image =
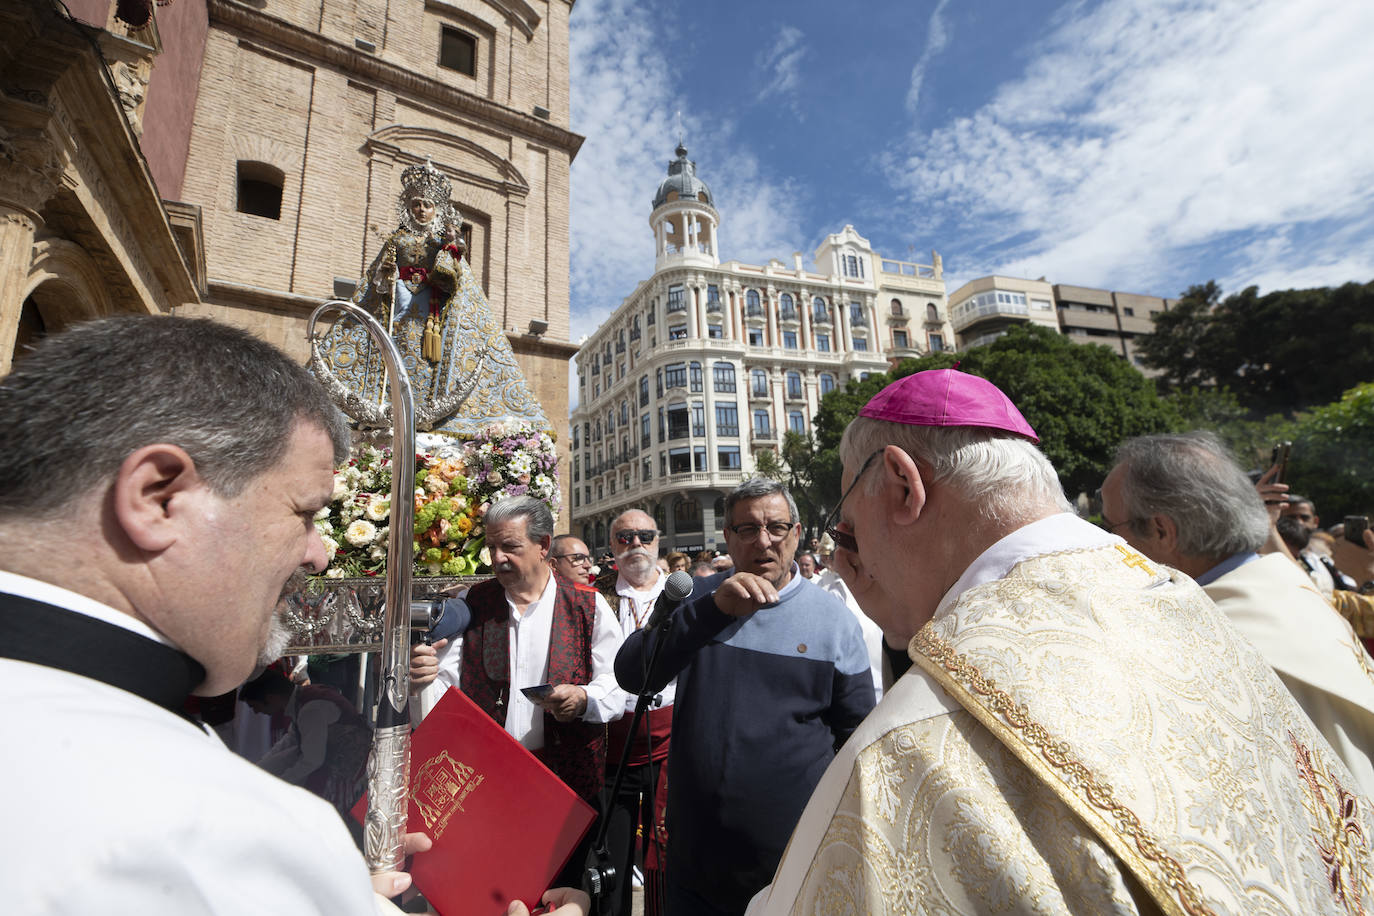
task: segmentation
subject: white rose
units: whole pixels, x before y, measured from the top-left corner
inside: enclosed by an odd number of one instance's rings
[[[348,526],[343,537],[353,546],[361,548],[370,544],[376,539],[377,528],[369,521],[359,519]]]
[[[385,498],[375,498],[369,501],[365,511],[367,518],[373,521],[380,521],[388,517],[390,506],[390,500]]]
[[[386,551],[384,547],[379,545],[373,545],[369,552],[369,558],[373,560],[383,560],[386,556]]]
[[[323,536],[322,541],[326,549],[328,560],[332,562],[336,555],[340,544],[331,537],[327,536]]]
[[[322,507],[315,513],[314,518],[317,521],[323,520],[328,518],[331,512],[331,507],[327,505]]]
[[[340,473],[336,473],[334,477],[334,488],[330,498],[330,502],[336,502],[341,500],[348,496],[350,490],[346,476]]]
[[[492,565],[490,550],[484,545],[479,552],[479,559],[481,564],[488,567]]]
[[[497,470],[493,470],[486,475],[486,481],[489,485],[496,486],[500,485],[503,481],[502,475]]]
[[[336,568],[329,568],[324,574],[326,578],[337,579],[344,577],[344,572],[342,568]]]

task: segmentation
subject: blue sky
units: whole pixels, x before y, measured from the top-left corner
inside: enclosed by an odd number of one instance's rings
[[[966,280],[993,272],[1173,297],[1192,284],[1215,278],[1229,293],[1253,284],[1265,290],[1374,280],[1374,4],[1361,0],[1104,0],[1058,3],[1035,0],[863,0],[856,2],[577,0],[571,19],[572,128],[587,137],[572,169],[572,339],[592,332],[654,267],[649,205],[678,138],[678,111],[690,155],[717,198],[723,258],[757,264],[803,251],[807,265],[822,237],[852,223],[883,255],[929,263],[931,248],[942,254],[950,292]]]

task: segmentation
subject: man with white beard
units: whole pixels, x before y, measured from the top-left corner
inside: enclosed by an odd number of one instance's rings
[[[646,911],[651,916],[659,911],[665,832],[661,799],[654,804],[662,763],[667,758],[676,683],[674,679],[658,693],[659,703],[648,711],[633,737],[629,733],[637,697],[628,695],[625,716],[610,724],[605,790],[609,793],[626,743],[631,747],[622,784],[611,808],[608,843],[611,859],[621,877],[610,910],[616,916],[629,916],[631,883],[628,877],[634,860],[636,828],[644,838]],[[656,566],[657,529],[652,517],[640,510],[628,510],[613,520],[609,530],[618,571],[615,581],[603,580],[602,593],[618,618],[624,636],[644,627],[669,577]]]

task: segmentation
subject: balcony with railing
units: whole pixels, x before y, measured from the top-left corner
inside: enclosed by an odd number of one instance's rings
[[[935,278],[934,266],[894,260],[884,259],[881,262],[881,271],[888,274],[933,279]]]

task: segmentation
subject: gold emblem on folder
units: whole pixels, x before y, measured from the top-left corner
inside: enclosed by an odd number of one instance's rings
[[[415,774],[413,796],[427,828],[436,839],[442,836],[453,814],[458,811],[464,811],[463,804],[467,798],[484,780],[485,776],[475,773],[473,768],[453,759],[446,750],[420,765]]]

